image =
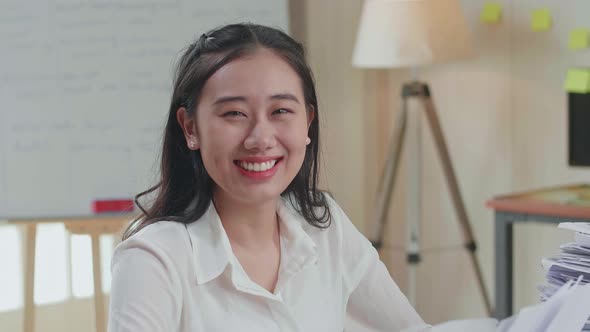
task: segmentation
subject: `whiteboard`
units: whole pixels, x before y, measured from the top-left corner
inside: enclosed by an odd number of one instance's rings
[[[0,202],[0,219],[78,217],[92,214],[92,202],[97,199],[115,199],[130,198],[156,183],[161,139],[170,101],[173,66],[184,47],[210,29],[223,24],[248,21],[288,30],[288,0],[146,1],[142,0],[110,1],[103,0],[87,1],[14,1],[0,0]]]

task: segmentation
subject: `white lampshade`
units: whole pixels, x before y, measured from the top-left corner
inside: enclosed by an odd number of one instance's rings
[[[353,65],[357,67],[373,68],[416,67],[422,65],[472,57],[471,38],[458,0],[365,0],[358,30],[356,43],[353,55]]]

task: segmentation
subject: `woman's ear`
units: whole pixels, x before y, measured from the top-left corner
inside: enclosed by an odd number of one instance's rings
[[[186,141],[187,145],[190,150],[197,150],[200,148],[198,138],[196,126],[196,122],[193,116],[187,111],[185,107],[181,107],[177,110],[176,117],[178,122],[183,131]]]

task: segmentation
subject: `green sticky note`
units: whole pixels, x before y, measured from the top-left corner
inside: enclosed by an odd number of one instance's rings
[[[567,92],[578,93],[590,93],[590,69],[571,69],[568,70],[565,84],[565,88]]]
[[[551,15],[548,9],[543,8],[541,9],[537,9],[532,12],[531,25],[531,29],[536,32],[549,30],[551,26]]]
[[[575,50],[581,49],[588,48],[590,43],[590,33],[587,28],[586,30],[585,28],[580,28],[582,29],[575,29],[570,32],[569,41],[568,45],[570,49]]]
[[[482,22],[489,23],[497,23],[500,21],[501,17],[502,9],[502,5],[498,3],[493,2],[489,2],[484,5],[480,18]]]

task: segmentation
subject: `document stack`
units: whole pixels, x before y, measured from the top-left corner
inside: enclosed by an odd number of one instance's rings
[[[541,302],[535,305],[522,308],[518,314],[500,321],[490,318],[451,321],[430,327],[420,327],[404,330],[404,332],[460,332],[467,331],[490,332],[569,332],[590,331],[590,223],[560,223],[559,228],[575,231],[575,241],[560,246],[561,253],[555,257],[543,259],[542,265],[546,273],[547,285],[540,286]]]
[[[560,246],[561,253],[554,257],[543,259],[542,266],[546,273],[547,285],[539,286],[541,301],[545,301],[556,293],[558,289],[568,282],[573,282],[577,281],[581,286],[590,283],[590,223],[560,223],[558,228],[574,231],[574,242],[564,244]],[[588,319],[584,327],[584,331],[590,331],[590,319]]]

